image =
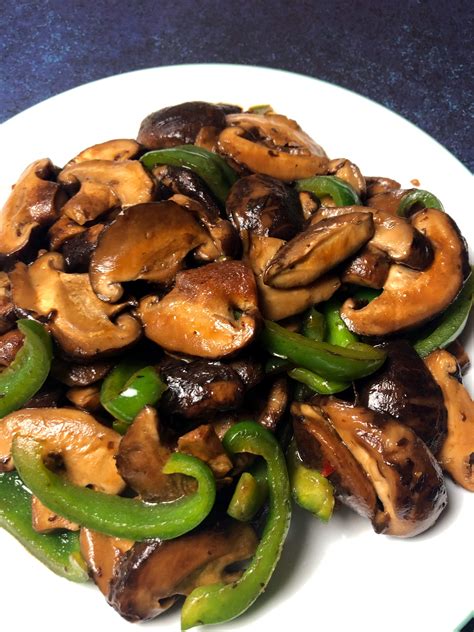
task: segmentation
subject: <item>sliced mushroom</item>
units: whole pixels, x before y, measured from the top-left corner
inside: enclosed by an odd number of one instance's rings
[[[65,200],[65,196],[60,186],[56,181],[56,170],[49,159],[41,159],[28,166],[18,180],[0,213],[0,257],[20,256],[28,245],[33,236],[36,229],[50,225],[58,218],[61,206]]]
[[[420,357],[407,341],[398,340],[381,345],[387,354],[387,358],[380,370],[361,381],[356,382],[360,404],[378,412],[389,414],[403,424],[411,428],[427,445],[430,450],[436,455],[444,441],[446,434],[446,421],[447,415],[441,390],[434,380]]]
[[[264,379],[265,375],[264,366],[262,360],[257,357],[252,355],[232,361],[229,366],[237,373],[247,390],[254,388],[257,385]]]
[[[395,263],[401,263],[411,268],[419,270],[427,268],[433,262],[433,252],[429,241],[420,231],[416,230],[409,220],[403,217],[391,215],[385,211],[373,210],[366,207],[355,206],[351,207],[326,208],[322,209],[311,219],[311,224],[316,224],[326,218],[339,216],[349,212],[371,213],[373,217],[375,229],[373,236],[368,243],[368,247],[384,253]]]
[[[367,199],[381,193],[385,193],[393,190],[400,189],[401,185],[396,181],[392,179],[384,177],[370,177],[366,176],[365,179],[367,188],[366,193]]]
[[[50,250],[59,250],[65,241],[86,231],[86,227],[81,226],[67,216],[63,215],[48,229],[48,234]]]
[[[119,434],[99,423],[88,413],[70,408],[32,408],[17,411],[6,416],[0,420],[0,471],[11,471],[14,466],[11,451],[13,436],[31,436],[42,443],[46,454],[59,455],[66,470],[69,481],[80,486],[91,486],[100,491],[112,494],[119,494],[125,485],[117,470],[115,459],[121,438]]]
[[[222,444],[213,427],[209,424],[203,424],[183,435],[178,440],[178,451],[187,454],[194,456],[207,463],[217,478],[223,478],[233,467],[233,463],[225,451]]]
[[[110,160],[90,160],[69,165],[61,171],[57,181],[73,190],[79,186],[80,188],[62,208],[62,212],[80,225],[93,220],[112,208],[130,206],[148,202],[152,200],[154,185],[153,180],[139,161],[129,160],[119,162]]]
[[[443,469],[450,474],[454,481],[469,491],[474,492],[474,403],[462,382],[458,365],[455,358],[449,352],[440,349],[433,352],[425,359],[426,365],[442,391],[447,411],[447,435],[438,455],[438,459]]]
[[[162,541],[154,540],[135,544],[122,560],[110,585],[109,603],[128,621],[140,621],[152,619],[166,610],[174,604],[178,595],[188,595],[196,586],[220,583],[230,583],[237,580],[241,573],[237,571],[228,571],[227,568],[251,557],[255,552],[258,542],[255,532],[247,523],[226,522],[205,530],[190,533],[172,540]]]
[[[333,274],[329,274],[304,287],[285,289],[272,288],[263,281],[263,275],[267,265],[284,245],[286,243],[279,239],[251,234],[248,252],[244,260],[248,262],[255,275],[259,293],[261,311],[264,317],[273,320],[280,320],[302,312],[311,306],[329,299],[341,285],[338,277]]]
[[[318,407],[294,402],[291,408],[293,419],[293,428],[299,453],[303,461],[308,467],[321,470],[325,462],[329,463],[334,470],[328,478],[333,485],[337,498],[362,516],[373,520],[377,510],[377,498],[373,484],[365,471],[339,436],[330,422]]]
[[[313,282],[360,249],[374,235],[374,226],[371,214],[367,213],[349,213],[321,221],[309,227],[282,247],[266,266],[263,276],[264,283],[275,288],[286,289],[306,286]]]
[[[304,223],[303,212],[296,191],[275,178],[260,174],[240,178],[232,187],[226,201],[226,212],[235,227],[241,234],[247,231],[253,235],[289,240],[299,233],[303,229]]]
[[[328,173],[332,174],[348,183],[356,192],[360,198],[364,198],[366,191],[366,181],[359,168],[349,160],[345,158],[335,159],[329,161],[328,166]]]
[[[0,366],[5,367],[9,366],[13,361],[15,359],[16,355],[23,345],[24,339],[24,335],[18,329],[14,329],[0,336]]]
[[[207,241],[209,236],[185,209],[171,201],[135,205],[123,210],[117,217],[101,234],[91,259],[89,274],[92,287],[102,301],[115,302],[121,298],[123,291],[121,283],[141,279],[165,285],[171,283],[182,266],[188,253]]]
[[[215,218],[219,217],[220,213],[218,205],[212,193],[206,183],[195,172],[190,169],[166,165],[159,165],[153,169],[153,175],[157,179],[159,187],[159,195],[166,199],[175,194],[180,194],[190,198],[201,204],[207,211],[211,215]]]
[[[238,113],[231,114],[226,117],[228,127],[221,132],[218,142],[219,151],[233,160],[254,172],[269,175],[284,181],[289,181],[327,172],[328,160],[324,150],[309,137],[295,122],[283,116],[272,113],[264,114]]]
[[[89,274],[68,274],[63,272],[64,264],[62,257],[57,253],[47,253],[28,266],[19,262],[10,274],[13,301],[17,310],[33,314],[38,317],[47,317],[51,331],[55,339],[65,353],[72,358],[81,359],[91,359],[101,355],[122,351],[127,346],[137,341],[141,334],[141,328],[139,322],[129,314],[118,314],[124,310],[126,304],[109,305],[98,299],[90,284]],[[116,317],[115,323],[110,319]]]
[[[47,533],[57,529],[73,531],[78,531],[80,527],[76,524],[48,509],[36,496],[32,495],[31,500],[31,504],[32,526],[34,530],[40,533]]]
[[[141,122],[137,140],[148,149],[166,148],[184,144],[193,144],[202,128],[211,128],[219,131],[225,127],[226,123],[225,111],[221,106],[205,102],[195,101],[164,108],[149,115]]]
[[[96,384],[91,386],[78,386],[70,388],[66,393],[66,397],[75,407],[93,413],[101,409],[100,394],[100,388]]]
[[[422,440],[409,428],[388,415],[385,415],[329,397],[319,399],[319,405],[322,413],[327,417],[337,433],[367,474],[374,487],[382,507],[378,509],[373,521],[374,528],[377,532],[403,537],[410,537],[423,532],[434,524],[447,504],[447,493],[441,470],[437,462]]]
[[[189,419],[206,417],[220,411],[236,409],[241,405],[244,394],[244,385],[237,372],[230,367],[219,362],[210,362],[203,360],[193,362],[162,367],[160,373],[168,388],[162,398],[160,404],[168,413],[177,414]]]
[[[119,162],[135,158],[139,153],[141,149],[140,143],[132,139],[114,139],[102,143],[96,144],[82,151],[67,163],[66,167],[88,161],[93,160],[103,160]]]
[[[371,247],[367,246],[353,258],[344,270],[341,277],[342,282],[378,289],[382,288],[387,278],[391,263],[386,254]]]
[[[110,361],[95,361],[85,365],[65,361],[57,357],[53,359],[51,370],[51,375],[57,380],[70,387],[83,386],[88,386],[102,380],[109,372],[113,365]]]
[[[288,381],[286,376],[276,378],[271,385],[264,405],[258,415],[257,420],[261,425],[270,430],[275,431],[280,421],[283,417],[287,409],[289,398],[289,392]]]
[[[62,252],[64,259],[66,270],[69,272],[87,272],[89,269],[90,261],[97,244],[99,238],[104,229],[104,224],[99,223],[74,236],[67,239],[62,245]]]
[[[0,271],[0,334],[5,333],[14,327],[16,320],[14,311],[14,307],[11,296],[11,286],[8,274]]]
[[[258,332],[260,317],[257,304],[257,292],[254,277],[250,269],[241,261],[225,261],[206,265],[198,269],[189,270],[178,273],[174,289],[161,300],[153,296],[142,299],[139,306],[139,314],[145,328],[145,335],[168,351],[208,358],[219,358],[233,353],[249,344]]]
[[[137,492],[145,501],[169,501],[180,497],[194,490],[195,486],[193,480],[178,474],[166,475],[161,471],[172,452],[171,447],[163,441],[161,425],[156,411],[147,405],[137,416],[127,431],[121,442],[116,458],[118,471],[129,486]]]
[[[471,365],[470,358],[466,350],[458,338],[448,345],[446,349],[450,354],[454,356],[461,371],[463,375],[468,371]]]
[[[387,213],[395,217],[397,213],[401,200],[409,191],[409,190],[397,188],[399,189],[391,189],[368,196],[365,202],[368,207],[374,208]]]
[[[466,245],[456,225],[448,215],[435,209],[427,209],[416,214],[412,219],[414,227],[425,235],[431,243],[434,253],[434,259],[430,267],[422,271],[412,270],[402,265],[392,265],[381,295],[373,300],[364,308],[357,310],[354,302],[350,298],[342,306],[341,315],[349,328],[359,334],[370,336],[382,336],[416,327],[431,319],[448,307],[458,294],[468,273]]]
[[[80,548],[82,556],[86,562],[90,576],[103,594],[108,597],[110,582],[116,573],[120,561],[124,555],[134,545],[133,541],[107,535],[85,528],[81,528],[80,535]]]
[[[199,202],[181,194],[174,194],[168,201],[178,204],[190,212],[207,232],[209,236],[205,243],[198,247],[194,254],[194,258],[199,261],[211,262],[223,257],[234,257],[240,250],[240,243],[238,235],[235,229],[229,221],[224,219],[217,215],[210,209],[205,207]]]

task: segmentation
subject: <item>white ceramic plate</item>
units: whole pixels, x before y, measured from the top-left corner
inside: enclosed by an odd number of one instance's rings
[[[297,120],[332,157],[350,157],[366,175],[390,176],[408,187],[414,178],[440,198],[465,235],[474,244],[471,202],[474,193],[471,175],[448,151],[413,125],[383,107],[339,87],[307,77],[261,68],[219,65],[194,65],[149,69],[104,79],[63,93],[25,111],[0,126],[1,165],[0,174],[0,198],[2,202],[24,167],[35,159],[48,156],[60,166],[85,147],[112,138],[135,137],[141,120],[150,112],[171,104],[192,100],[236,103],[245,106],[266,103]],[[289,536],[279,566],[266,592],[246,615],[231,623],[213,628],[220,630],[300,630],[386,632],[451,632],[474,608],[472,585],[472,526],[474,522],[474,497],[449,483],[449,508],[431,531],[410,541],[375,535],[367,521],[342,508],[328,525],[322,525],[295,509]],[[112,610],[95,587],[74,584],[57,577],[22,549],[14,539],[0,530],[0,601],[0,618],[3,629],[46,630],[131,630],[130,625]],[[166,631],[179,630],[179,611],[160,616],[150,627]],[[472,334],[468,349],[474,358]]]

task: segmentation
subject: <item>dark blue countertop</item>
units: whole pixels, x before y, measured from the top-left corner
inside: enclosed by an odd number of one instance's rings
[[[249,64],[280,68],[305,74],[344,86],[383,104],[416,124],[438,140],[471,169],[474,165],[472,122],[474,106],[472,68],[474,7],[469,0],[393,1],[348,0],[344,1],[226,0],[140,0],[79,1],[45,0],[40,3],[2,0],[0,48],[0,122],[46,98],[86,82],[123,72],[148,67],[183,63],[214,62]]]

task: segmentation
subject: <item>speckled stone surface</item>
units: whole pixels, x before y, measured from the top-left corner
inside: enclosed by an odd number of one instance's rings
[[[344,86],[383,104],[416,124],[439,141],[472,170],[474,166],[472,121],[474,111],[472,63],[474,48],[474,6],[471,0],[390,1],[380,0],[313,1],[295,0],[191,0],[127,0],[92,1],[44,0],[40,3],[0,0],[0,122],[46,98],[86,82],[123,72],[152,66],[204,62],[240,63],[280,68],[305,74]]]

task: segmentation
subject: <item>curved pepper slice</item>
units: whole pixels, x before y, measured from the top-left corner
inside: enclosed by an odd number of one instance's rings
[[[315,516],[324,522],[328,522],[332,515],[334,507],[335,501],[333,488],[330,482],[317,470],[308,468],[304,465],[298,453],[294,439],[290,443],[287,452],[287,460],[288,470],[292,495],[296,503],[304,509],[309,511]]]
[[[331,344],[346,347],[359,341],[358,337],[349,330],[340,315],[340,309],[342,305],[342,302],[334,298],[329,300],[325,303],[323,308],[327,326],[326,341]]]
[[[120,426],[116,424],[122,432],[126,430],[132,421],[146,405],[154,406],[168,386],[161,380],[156,370],[151,366],[145,366],[125,361],[115,367],[105,379],[101,387],[100,398],[102,406],[113,416],[121,422]]]
[[[467,323],[472,306],[474,297],[474,268],[471,273],[461,292],[458,297],[439,319],[434,329],[432,328],[414,343],[414,348],[423,359],[436,349],[441,348],[445,348],[459,336]]]
[[[262,537],[253,559],[241,578],[232,584],[225,585],[221,583],[196,588],[187,598],[183,606],[181,622],[183,630],[199,625],[221,623],[237,617],[249,608],[264,590],[277,564],[288,531],[291,514],[289,483],[284,455],[278,442],[270,432],[255,422],[245,421],[234,425],[226,434],[223,442],[224,446],[230,453],[247,452],[261,456],[266,460],[269,490],[269,513]]]
[[[341,392],[345,390],[350,386],[350,382],[334,380],[328,380],[313,372],[303,368],[298,367],[288,371],[288,376],[298,382],[305,385],[318,394],[329,395]]]
[[[297,191],[308,191],[314,194],[320,199],[327,196],[331,197],[337,207],[356,205],[361,205],[359,197],[351,185],[336,176],[314,176],[306,179],[297,180],[295,186]]]
[[[311,340],[299,334],[290,331],[271,321],[267,320],[261,338],[263,344],[270,353],[289,360],[299,367],[305,368],[327,379],[344,380],[350,381],[369,375],[378,369],[384,362],[386,355],[384,351],[359,342],[356,349],[332,345],[328,343]]]
[[[228,515],[237,520],[246,522],[252,520],[256,514],[262,507],[268,495],[267,467],[263,461],[260,461],[251,467],[250,471],[243,472],[238,481],[233,495],[229,503],[227,511]]]
[[[155,150],[146,153],[139,159],[149,170],[158,165],[170,165],[178,167],[184,167],[193,171],[204,180],[211,190],[222,203],[225,203],[230,187],[236,180],[237,176],[221,156],[202,148],[191,145],[182,145],[171,148]]]
[[[304,321],[302,326],[301,333],[304,336],[312,340],[320,341],[324,340],[326,333],[326,321],[323,315],[313,307],[309,312]]]
[[[31,494],[26,488],[16,472],[5,472],[0,474],[0,526],[13,535],[26,549],[55,573],[72,581],[79,582],[84,582],[88,580],[86,565],[81,556],[79,542],[79,535],[75,532],[69,532],[40,534],[32,528],[31,503]]]
[[[12,450],[16,467],[22,480],[31,490],[49,509],[80,525],[105,534],[139,541],[150,538],[170,539],[180,536],[198,526],[210,512],[214,504],[216,492],[214,477],[211,470],[205,463],[194,457],[179,453],[172,454],[162,471],[166,474],[179,473],[194,477],[199,485],[196,493],[183,497],[173,502],[153,504],[134,499],[116,496],[74,485],[64,478],[54,473],[43,464],[42,445],[29,437],[16,436],[13,441]]]
[[[20,408],[41,388],[49,373],[52,357],[52,345],[50,336],[41,324],[32,320],[22,319],[17,322],[18,329],[24,336],[24,343],[9,366],[0,373],[0,418]]]
[[[438,198],[428,191],[419,189],[415,189],[408,192],[406,195],[402,197],[397,210],[397,214],[404,217],[409,216],[412,208],[416,205],[420,205],[424,208],[433,208],[444,211],[444,207]]]

